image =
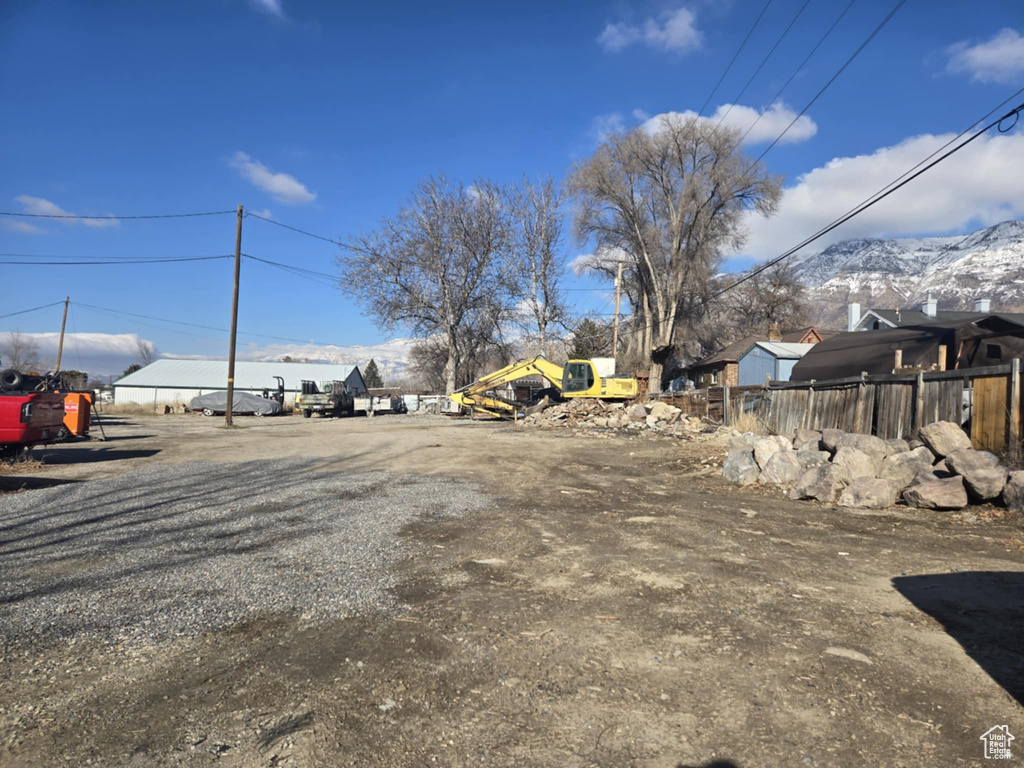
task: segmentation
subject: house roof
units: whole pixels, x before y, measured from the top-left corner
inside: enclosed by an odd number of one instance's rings
[[[816,345],[812,343],[772,342],[758,341],[754,346],[759,347],[767,351],[775,357],[783,359],[801,359],[810,349]]]
[[[162,358],[115,382],[114,386],[130,387],[196,389],[226,389],[228,364],[226,360],[190,360]],[[286,391],[300,391],[301,380],[348,380],[353,373],[358,377],[358,384],[363,387],[362,378],[357,366],[348,364],[285,363],[269,362],[239,362],[235,364],[235,386],[240,389],[276,389],[277,385],[274,375],[283,377]]]
[[[763,337],[761,334],[755,334],[743,338],[727,346],[715,353],[692,364],[690,368],[699,368],[721,363],[735,362]]]
[[[843,333],[819,343],[796,364],[791,376],[791,381],[825,380],[857,375],[863,372],[870,374],[892,373],[895,349],[901,350],[903,365],[915,366],[931,362],[938,345],[945,344],[952,351],[958,339],[994,333],[1005,333],[1009,336],[1020,336],[1024,329],[1024,314],[1010,313],[956,313],[971,315],[966,319],[938,321],[875,331]]]
[[[885,309],[871,308],[865,312],[865,318],[870,312],[897,327],[915,326],[923,324],[944,323],[951,323],[960,324],[984,318],[996,313],[1024,323],[1024,313],[999,313],[968,311],[938,310],[933,318],[918,309]]]

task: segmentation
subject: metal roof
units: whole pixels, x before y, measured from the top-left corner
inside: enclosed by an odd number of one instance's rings
[[[113,386],[161,387],[187,389],[227,389],[227,360],[193,360],[162,358],[115,382]],[[348,364],[285,363],[275,362],[249,362],[235,361],[235,387],[242,389],[276,389],[275,375],[283,377],[286,391],[299,391],[302,380],[332,380],[347,381],[354,372],[358,380],[348,382],[365,388],[357,366]]]
[[[815,344],[809,343],[775,342],[759,341],[754,345],[764,349],[777,358],[790,359],[801,359]]]

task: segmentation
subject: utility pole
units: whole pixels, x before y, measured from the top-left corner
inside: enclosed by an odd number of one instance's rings
[[[615,279],[615,308],[613,338],[613,356],[616,361],[616,372],[618,371],[617,366],[618,337],[621,290],[623,267],[623,260],[618,262],[616,281]]]
[[[243,206],[239,203],[237,213],[233,298],[232,305],[231,328],[229,344],[228,376],[227,381],[227,401],[225,415],[225,426],[233,426],[233,401],[237,322],[240,275],[242,226],[243,214]]]
[[[66,321],[67,317],[69,301],[69,297],[66,297],[64,305],[63,315],[56,361],[54,374],[60,371],[62,352],[65,334]]]

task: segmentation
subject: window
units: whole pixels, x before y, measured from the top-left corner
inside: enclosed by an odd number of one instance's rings
[[[588,363],[582,362],[572,362],[567,365],[565,369],[563,384],[563,392],[578,392],[585,391],[594,386],[595,381],[592,367]]]
[[[1002,360],[1002,352],[1000,344],[986,344],[986,357],[991,360]]]

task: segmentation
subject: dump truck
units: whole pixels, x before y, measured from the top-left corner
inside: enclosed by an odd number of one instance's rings
[[[630,400],[641,394],[640,382],[633,375],[601,375],[595,360],[581,359],[569,360],[564,367],[553,364],[541,355],[527,360],[517,362],[483,377],[452,394],[449,399],[469,409],[473,414],[494,418],[514,418],[523,415],[528,405],[508,398],[498,391],[505,384],[529,376],[540,375],[552,385],[543,395],[550,399],[593,398],[605,400]],[[606,363],[602,360],[599,366],[607,372]]]
[[[356,409],[354,394],[345,382],[336,380],[326,381],[315,381],[303,380],[301,384],[301,392],[295,396],[295,409],[301,411],[305,418],[310,418],[314,413],[318,413],[322,416],[330,416],[339,417],[343,415],[352,416]]]

